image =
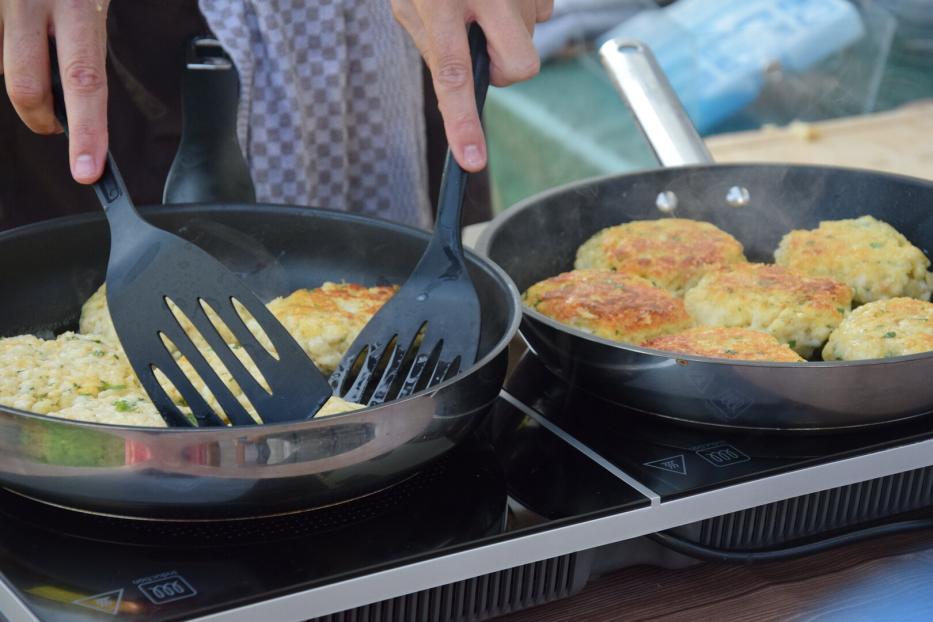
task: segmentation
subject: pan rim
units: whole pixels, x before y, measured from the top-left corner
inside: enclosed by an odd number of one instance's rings
[[[867,359],[848,361],[814,361],[792,362],[764,361],[708,357],[644,347],[633,344],[626,344],[599,337],[553,319],[523,305],[522,313],[548,326],[598,344],[621,350],[677,361],[682,360],[692,362],[734,366],[789,368],[843,368],[882,364],[891,364],[925,359],[933,357],[933,351],[878,359]]]
[[[612,173],[585,178],[544,190],[515,203],[488,222],[478,238],[475,251],[495,264],[488,253],[494,236],[508,221],[545,200],[571,193],[598,183],[635,178],[662,171],[668,171],[688,173],[701,170],[738,168],[771,169],[807,169],[831,173],[836,172],[887,179],[902,183],[921,184],[933,188],[933,181],[913,176],[862,168],[813,164],[762,162],[753,161],[686,165],[674,167],[650,168],[620,173]],[[618,342],[598,337],[552,319],[522,304],[522,315],[527,316],[550,327],[597,344],[620,350],[672,360],[682,360],[700,363],[748,367],[770,367],[779,368],[794,367],[803,369],[865,367],[872,365],[902,363],[933,358],[933,351],[880,359],[866,359],[851,361],[819,361],[791,362],[757,361],[717,358],[677,353]]]
[[[521,212],[547,199],[578,190],[598,183],[639,177],[654,173],[665,171],[688,173],[710,169],[749,169],[807,169],[831,173],[836,172],[887,179],[902,183],[922,184],[933,188],[933,180],[908,175],[857,167],[833,166],[817,164],[785,163],[758,161],[739,161],[723,163],[696,164],[658,168],[647,168],[619,173],[608,173],[580,179],[546,189],[524,198],[505,209],[488,222],[478,238],[475,249],[479,253],[488,258],[488,250],[493,233],[501,228],[501,224],[511,219]]]
[[[523,317],[521,298],[516,285],[505,271],[488,257],[468,248],[463,248],[467,259],[475,266],[485,271],[502,284],[509,293],[510,319],[501,337],[486,354],[466,370],[441,383],[415,393],[405,398],[324,417],[294,422],[259,424],[246,428],[280,433],[295,429],[310,429],[344,417],[358,416],[362,413],[370,414],[390,407],[395,408],[408,402],[435,394],[476,373],[489,364],[507,348],[517,332]],[[203,215],[205,209],[215,208],[224,212],[266,210],[272,213],[292,214],[300,212],[327,219],[355,221],[367,225],[387,227],[400,233],[414,236],[427,241],[431,235],[430,231],[378,217],[319,207],[264,203],[189,203],[182,204],[142,206],[139,210],[143,217],[155,213],[190,214]],[[242,435],[242,426],[172,428],[168,427],[132,426],[66,419],[0,405],[0,411],[45,421],[51,421],[58,425],[114,431],[155,433],[208,434],[213,437],[217,434]],[[32,223],[0,232],[0,243],[66,225],[76,225],[106,220],[105,214],[101,211],[64,216]]]

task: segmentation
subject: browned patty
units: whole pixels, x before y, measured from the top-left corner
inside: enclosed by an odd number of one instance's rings
[[[684,300],[687,310],[699,326],[742,327],[767,332],[806,358],[821,346],[851,308],[852,291],[847,285],[825,278],[810,277],[777,265],[747,263],[734,265],[705,275],[698,284],[687,292]]]
[[[907,238],[890,225],[871,216],[863,216],[859,218],[820,222],[818,228],[811,230],[794,230],[783,237],[775,254],[775,260],[779,264],[811,276],[827,277],[847,284],[853,289],[853,302],[858,304],[895,297],[910,297],[928,301],[933,287],[933,275],[927,271],[930,261],[921,250],[910,243]]]
[[[933,351],[933,303],[912,298],[901,297],[870,302],[853,310],[831,335],[822,353],[824,360],[858,360],[894,357]]]
[[[605,270],[574,270],[542,281],[529,288],[524,296],[525,304],[556,320],[597,336],[623,342],[637,344],[654,337],[674,333],[693,325],[681,300],[665,290],[640,277]]]
[[[603,229],[594,235],[577,250],[575,269],[607,269],[643,277],[655,284],[681,296],[705,274],[711,270],[736,263],[744,263],[743,246],[732,236],[707,222],[676,218],[664,218],[656,220],[635,221]]]
[[[760,361],[791,362],[800,362],[805,360],[785,344],[780,343],[776,338],[765,332],[745,328],[705,327],[697,327],[676,334],[659,337],[645,342],[643,346],[668,351],[705,357]]]

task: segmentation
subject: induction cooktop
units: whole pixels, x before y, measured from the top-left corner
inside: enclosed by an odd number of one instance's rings
[[[598,573],[636,563],[679,565],[702,559],[766,560],[804,553],[889,531],[933,525],[933,419],[927,418],[855,433],[804,436],[691,428],[651,418],[570,388],[528,354],[519,363],[496,404],[470,440],[404,482],[361,499],[283,516],[216,522],[158,522],[92,515],[47,505],[0,490],[0,613],[10,621],[167,620],[479,620],[571,595]]]

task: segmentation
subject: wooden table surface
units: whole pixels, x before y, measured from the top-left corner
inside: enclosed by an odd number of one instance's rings
[[[675,622],[791,620],[798,621],[933,621],[933,531],[927,530],[879,538],[794,560],[749,565],[709,563],[678,570],[639,566],[621,570],[594,580],[579,594],[571,598],[500,618],[496,622],[621,621],[659,620]]]
[[[705,140],[716,162],[781,162],[829,165],[872,169],[929,179],[933,178],[933,144],[927,140],[916,140],[920,136],[930,136],[933,132],[933,101],[925,100],[891,111],[805,124],[796,124],[783,128],[768,128],[754,131],[719,135]]]

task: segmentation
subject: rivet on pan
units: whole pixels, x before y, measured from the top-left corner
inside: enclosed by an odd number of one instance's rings
[[[671,213],[677,208],[678,202],[676,194],[670,190],[659,193],[656,199],[656,206],[659,211],[667,214]]]
[[[733,186],[727,191],[726,200],[729,205],[736,208],[740,207],[744,207],[748,205],[750,201],[750,193],[745,187],[737,186]]]

